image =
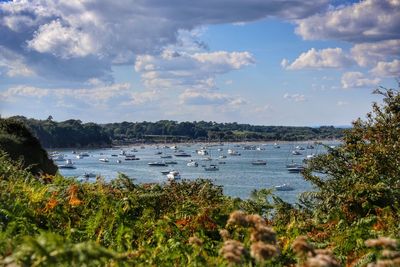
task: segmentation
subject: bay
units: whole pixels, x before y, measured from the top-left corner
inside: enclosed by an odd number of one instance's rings
[[[292,191],[273,191],[278,196],[290,203],[295,203],[302,192],[309,191],[313,189],[310,183],[304,180],[300,173],[289,173],[286,168],[286,163],[301,163],[307,155],[325,153],[326,149],[321,145],[313,143],[314,149],[305,148],[312,143],[308,142],[299,143],[288,142],[279,144],[280,148],[276,148],[273,143],[243,143],[239,144],[229,143],[215,145],[199,144],[177,144],[178,149],[192,156],[183,158],[173,156],[177,151],[170,148],[165,148],[161,145],[152,145],[121,147],[103,149],[79,150],[73,151],[64,149],[56,151],[64,155],[65,159],[72,159],[76,169],[60,169],[61,174],[68,177],[75,177],[82,180],[85,173],[91,173],[102,176],[107,181],[114,179],[119,173],[123,173],[135,179],[135,183],[166,183],[168,178],[160,172],[172,169],[179,171],[182,178],[190,180],[201,178],[210,179],[217,185],[223,186],[224,194],[244,199],[248,198],[254,189],[271,188],[284,184],[290,185],[293,189]],[[165,167],[152,167],[147,164],[156,161],[176,161],[176,164]],[[141,160],[125,161],[124,156],[120,155],[121,151],[129,154],[133,154]],[[217,171],[206,171],[202,165],[207,166],[214,163],[220,169]],[[303,155],[291,155],[297,146],[302,146],[306,150],[299,150]],[[199,167],[192,167],[186,166],[190,159],[199,163]],[[267,165],[252,165],[251,161],[266,160]],[[75,156],[82,152],[87,152],[90,156],[79,159]],[[196,151],[204,147],[209,155],[199,155]],[[241,156],[232,156],[227,153],[228,149],[237,151]],[[323,141],[324,145],[339,145],[334,141]],[[172,155],[172,158],[164,159],[160,157],[164,155]],[[100,158],[107,158],[109,162],[100,162]],[[211,157],[211,161],[204,160],[205,157]],[[220,159],[221,155],[225,154],[226,158]],[[218,164],[223,160],[226,164]],[[87,180],[92,181],[97,178],[91,178]],[[58,165],[64,162],[57,162]]]

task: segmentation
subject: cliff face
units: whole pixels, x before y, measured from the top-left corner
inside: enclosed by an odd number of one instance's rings
[[[51,159],[49,159],[46,151],[42,147],[40,143],[25,126],[21,123],[11,119],[0,119],[0,149],[8,153],[11,159],[16,160],[21,160],[24,167],[27,167],[34,174],[44,173],[54,175],[58,169]]]

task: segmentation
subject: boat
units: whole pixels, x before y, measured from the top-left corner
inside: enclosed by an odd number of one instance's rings
[[[179,148],[175,145],[174,145],[170,147],[170,149],[175,150],[177,150]]]
[[[296,150],[305,150],[305,148],[301,146],[296,146]]]
[[[164,159],[168,158],[172,158],[172,155],[164,155],[160,156],[160,158],[164,158]]]
[[[118,159],[117,162],[118,163],[122,163],[122,161]]]
[[[284,184],[276,186],[275,185],[275,189],[278,191],[293,191],[294,189],[293,187],[288,184]]]
[[[219,169],[217,165],[212,164],[210,165],[209,166],[204,168],[205,171],[218,171]]]
[[[288,172],[293,173],[299,173],[304,170],[304,166],[300,165],[297,165],[299,166],[289,167],[287,168]]]
[[[153,166],[151,167],[156,166],[166,166],[168,165],[164,162],[150,162],[149,164],[148,162],[148,166]]]
[[[90,156],[88,152],[82,152],[78,154],[81,156],[84,157],[89,157]]]
[[[191,155],[184,152],[179,152],[181,153],[175,153],[174,156],[177,157],[191,157]]]
[[[86,173],[82,176],[85,178],[93,178],[97,176],[96,174],[92,173],[88,173],[84,172]]]
[[[167,170],[165,171],[161,171],[161,174],[166,175],[170,173],[171,171],[172,170]]]
[[[118,155],[116,154],[111,154],[112,157],[118,157]]]
[[[108,158],[100,158],[99,161],[104,162],[109,162]]]
[[[53,154],[52,156],[52,160],[55,161],[65,161],[66,159],[65,160],[64,155],[60,154]]]
[[[203,149],[201,149],[197,151],[198,156],[199,155],[204,155],[202,156],[208,155],[208,154],[207,150]]]
[[[292,153],[294,155],[302,155],[302,153],[297,150],[293,150]]]
[[[219,161],[218,164],[226,164],[226,162],[224,161]]]
[[[178,164],[178,162],[176,161],[165,161],[165,164],[170,165]]]
[[[127,151],[121,150],[119,154],[119,155],[124,156],[125,156],[126,152]]]
[[[154,154],[156,155],[161,155],[162,153],[163,152],[159,151]]]
[[[227,158],[227,156],[225,155],[220,155],[219,158],[222,159]]]
[[[227,151],[229,155],[234,156],[240,156],[241,154],[234,150],[230,149],[227,150],[229,151]]]
[[[280,147],[281,146],[277,143],[274,143],[274,147],[275,149],[279,149]]]
[[[223,149],[222,148],[218,148],[217,151],[221,152]]]
[[[251,164],[254,165],[266,165],[267,163],[267,161],[263,160],[254,160],[256,161],[252,161]]]
[[[257,147],[256,150],[258,151],[262,151],[266,149],[263,147]]]
[[[210,161],[213,159],[210,157],[205,157],[200,160],[204,161]]]
[[[81,159],[85,158],[81,155],[79,154],[75,156],[77,157],[75,158],[80,159]]]
[[[167,175],[168,180],[172,181],[173,180],[177,180],[181,179],[180,173],[177,171],[170,171]]]
[[[198,163],[196,161],[192,160],[186,164],[188,165],[186,166],[191,167],[198,167]]]
[[[314,149],[314,146],[312,145],[307,145],[307,149]]]
[[[130,154],[132,155],[125,155],[125,160],[129,161],[128,160],[130,161],[133,160],[139,160],[139,158],[138,158],[134,155]]]
[[[76,168],[73,163],[70,159],[68,159],[64,162],[66,163],[58,166],[60,169],[76,169]]]

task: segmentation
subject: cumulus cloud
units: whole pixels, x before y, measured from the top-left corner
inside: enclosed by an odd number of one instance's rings
[[[31,99],[36,98],[50,97],[54,101],[72,104],[83,103],[88,106],[103,106],[111,104],[115,101],[120,102],[130,99],[134,100],[138,97],[137,93],[133,92],[129,83],[117,83],[110,85],[101,85],[93,87],[73,89],[71,88],[51,88],[53,89],[36,87],[32,86],[20,85],[9,88],[2,92],[0,92],[0,95],[3,101],[14,101],[20,98],[27,98]],[[137,101],[133,101],[133,103],[140,103]]]
[[[4,69],[3,70],[3,72],[9,77],[24,76],[32,76],[34,75],[34,71],[26,65],[22,57],[5,48],[1,46],[0,47],[0,70]],[[0,76],[1,78],[1,74],[0,72]]]
[[[285,93],[283,96],[284,99],[290,100],[296,102],[302,102],[306,101],[306,99],[305,95],[296,93],[297,94],[293,94]]]
[[[380,82],[380,78],[367,78],[363,73],[359,72],[347,72],[342,75],[341,81],[343,89],[354,88],[362,88],[375,86]]]
[[[228,95],[210,91],[204,91],[200,92],[195,90],[185,90],[179,97],[181,104],[192,105],[216,105],[220,106],[228,104],[235,105],[241,105],[247,103],[241,98],[237,98],[229,96]]]
[[[138,55],[146,54],[155,55],[164,47],[176,42],[179,30],[192,30],[204,25],[243,22],[248,22],[268,17],[278,17],[286,19],[300,19],[316,13],[325,8],[329,0],[319,0],[311,2],[299,0],[285,1],[271,1],[257,0],[249,2],[238,0],[227,0],[223,1],[207,0],[194,2],[177,0],[167,1],[158,0],[134,2],[127,0],[103,1],[91,1],[35,0],[29,1],[21,0],[0,2],[0,45],[9,49],[21,56],[28,67],[41,76],[80,80],[85,80],[94,77],[110,80],[111,64],[132,64]]]
[[[400,2],[396,0],[366,0],[357,2],[347,6],[341,6],[325,13],[319,14],[297,21],[298,25],[295,32],[307,40],[324,39],[332,39],[348,41],[356,43],[369,42],[394,39],[400,39]]]
[[[193,54],[185,52],[179,52],[172,50],[164,50],[161,56],[141,55],[137,57],[135,65],[135,70],[140,73],[143,81],[146,87],[154,89],[190,89],[207,90],[216,88],[215,75],[221,74],[247,66],[254,63],[253,56],[248,52],[228,52],[224,51],[208,52],[197,52]]]
[[[294,70],[309,68],[340,68],[348,66],[352,64],[353,62],[342,50],[341,48],[328,48],[320,50],[315,50],[317,49],[313,48],[308,51],[303,53],[296,59],[291,63],[286,59],[282,59],[281,66],[287,69]]]
[[[395,40],[386,40],[378,42],[368,43],[363,43],[354,45],[350,52],[359,65],[364,67],[372,64],[376,64],[377,61],[382,61],[384,60],[398,58],[400,55],[400,39]]]
[[[385,77],[397,77],[397,79],[400,75],[400,60],[396,59],[390,62],[378,62],[377,65],[370,71],[375,75]]]

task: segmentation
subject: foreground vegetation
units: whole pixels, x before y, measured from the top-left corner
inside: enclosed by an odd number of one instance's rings
[[[46,120],[40,120],[30,119],[20,116],[13,117],[11,118],[25,124],[40,141],[43,146],[51,148],[58,147],[88,147],[92,146],[96,147],[127,144],[137,143],[168,142],[193,141],[244,141],[248,140],[257,141],[278,141],[282,140],[289,141],[311,140],[322,139],[335,139],[343,137],[343,129],[326,126],[316,128],[308,127],[266,126],[256,126],[247,124],[204,122],[179,122],[166,120],[155,122],[132,122],[112,123],[100,125],[93,123],[83,123],[79,120],[69,120],[61,122],[53,121],[51,117]]]
[[[27,169],[11,160],[4,152],[0,156],[0,265],[19,266],[233,266],[382,266],[400,266],[400,252],[398,244],[400,237],[400,93],[394,90],[385,90],[377,92],[384,96],[384,106],[375,104],[366,121],[356,120],[354,127],[346,132],[342,146],[334,149],[312,161],[303,176],[315,186],[315,191],[303,194],[298,204],[291,205],[274,196],[272,190],[264,189],[253,192],[251,198],[244,200],[224,196],[221,188],[206,180],[186,181],[167,184],[135,184],[133,180],[122,174],[110,183],[105,182],[99,177],[94,183],[83,182],[57,175],[34,175]]]

